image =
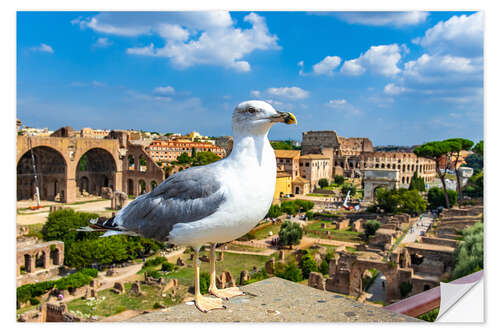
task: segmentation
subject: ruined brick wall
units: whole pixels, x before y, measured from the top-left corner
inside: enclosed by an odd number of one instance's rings
[[[154,187],[159,185],[165,179],[164,172],[160,166],[158,166],[145,150],[143,146],[128,143],[127,148],[127,156],[122,161],[124,173],[123,178],[123,188],[125,193],[129,195],[137,196],[143,193],[150,192]],[[145,165],[141,165],[141,159],[145,160]],[[133,165],[130,164],[130,158],[133,158]]]
[[[445,246],[456,247],[457,245],[457,241],[443,238],[429,237],[423,237],[425,236],[421,237],[421,242],[424,243],[439,245]]]

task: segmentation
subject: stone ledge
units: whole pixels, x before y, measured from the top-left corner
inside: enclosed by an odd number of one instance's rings
[[[135,322],[420,322],[420,320],[370,305],[360,303],[334,293],[322,291],[282,279],[274,277],[245,286],[241,288],[247,295],[234,298],[225,302],[227,309],[223,310],[216,310],[206,313],[199,312],[194,305],[182,304],[162,310],[140,315],[126,321]]]

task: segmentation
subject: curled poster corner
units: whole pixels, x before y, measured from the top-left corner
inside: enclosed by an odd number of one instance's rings
[[[484,296],[483,279],[481,278],[480,280],[469,283],[440,283],[440,290],[441,295],[440,302],[440,309],[435,322],[484,322]]]

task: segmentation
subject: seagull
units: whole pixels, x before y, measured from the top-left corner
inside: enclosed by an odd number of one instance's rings
[[[246,234],[264,218],[272,204],[276,181],[276,161],[274,151],[268,139],[268,131],[275,123],[296,124],[296,118],[292,113],[276,111],[271,105],[263,101],[251,100],[239,104],[235,109],[232,116],[233,149],[228,157],[208,165],[188,168],[169,177],[150,192],[139,196],[110,219],[94,219],[85,231],[106,231],[105,236],[120,234],[136,235],[182,246],[191,246],[194,250],[193,262],[195,277],[195,305],[200,311],[207,312],[211,310],[225,308],[222,300],[244,294],[238,287],[222,289],[216,288],[215,255],[215,244],[229,242]],[[199,252],[201,245],[210,244],[210,279],[209,292],[217,298],[201,296],[199,284]]]

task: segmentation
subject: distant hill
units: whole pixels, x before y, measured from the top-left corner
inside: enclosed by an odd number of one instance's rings
[[[413,151],[417,146],[418,145],[408,146],[407,146],[387,145],[383,146],[376,146],[374,147],[374,151],[391,152],[395,151],[404,152],[413,152]]]

